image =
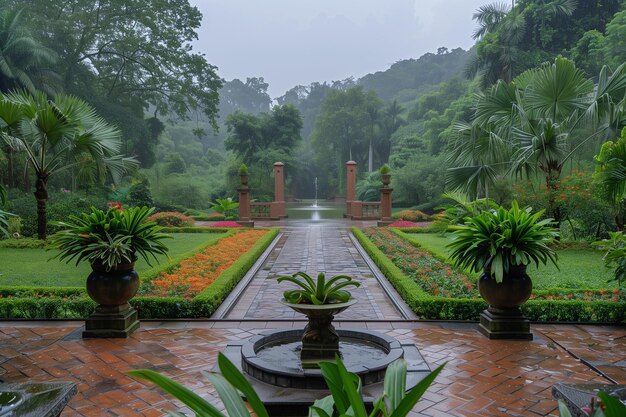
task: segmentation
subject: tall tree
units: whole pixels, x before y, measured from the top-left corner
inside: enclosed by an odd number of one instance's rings
[[[141,0],[72,0],[60,2],[52,2],[45,0],[8,0],[22,5],[29,17],[40,29],[40,33],[60,55],[59,68],[64,78],[67,91],[83,95],[94,94],[123,105],[140,114],[148,108],[154,108],[158,114],[174,113],[186,119],[193,112],[204,113],[215,128],[218,102],[218,91],[223,82],[216,72],[216,67],[208,63],[203,55],[193,52],[192,43],[197,37],[196,31],[201,25],[201,13],[186,0],[145,1]]]
[[[372,115],[379,112],[383,108],[383,103],[373,91],[364,91],[363,87],[357,86],[344,91],[336,90],[331,90],[328,94],[316,119],[315,127],[312,136],[312,144],[315,151],[318,167],[324,171],[326,181],[333,181],[334,192],[341,192],[345,175],[344,164],[349,160],[354,160],[360,164],[366,164],[369,140],[373,133],[372,122]]]
[[[46,47],[34,38],[28,28],[26,20],[22,9],[16,8],[0,8],[0,91],[5,92],[18,88],[23,88],[34,94],[38,89],[44,91],[51,97],[59,91],[58,75],[51,70],[51,66],[55,63],[57,57],[54,51]]]
[[[47,222],[46,205],[48,198],[48,182],[50,177],[62,171],[79,166],[84,169],[85,165],[89,165],[101,181],[109,175],[116,179],[127,169],[135,165],[136,161],[131,158],[125,158],[119,153],[121,145],[119,131],[99,117],[91,107],[76,97],[60,95],[52,103],[42,92],[32,95],[25,92],[16,92],[0,96],[0,139],[16,151],[26,152],[28,163],[32,168],[36,177],[36,190],[34,194],[37,201],[38,238],[45,239]]]

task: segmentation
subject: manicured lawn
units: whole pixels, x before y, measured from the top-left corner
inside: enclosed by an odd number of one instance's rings
[[[77,266],[72,263],[66,264],[56,259],[48,261],[56,253],[42,249],[22,249],[0,248],[0,286],[30,286],[53,287],[84,287],[86,279],[91,270],[90,266],[84,262]],[[191,251],[225,235],[224,233],[172,233],[173,238],[165,241],[169,248],[169,255],[173,258]],[[143,259],[137,261],[135,268],[140,274],[150,269]],[[168,260],[165,256],[160,256],[158,261],[162,264]],[[153,267],[157,264],[152,261]]]
[[[587,288],[610,289],[618,287],[616,282],[607,282],[612,276],[612,271],[604,267],[603,257],[603,252],[592,250],[566,249],[557,251],[559,258],[559,270],[551,264],[537,268],[533,265],[529,268],[528,272],[532,279],[534,288],[538,289],[561,288]],[[447,251],[445,247],[449,240],[437,234],[418,233],[408,235],[431,252],[447,259]]]

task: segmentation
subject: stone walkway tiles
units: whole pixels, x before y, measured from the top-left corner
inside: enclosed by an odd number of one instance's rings
[[[222,321],[203,322],[142,322],[142,327],[128,339],[80,340],[81,322],[29,323],[0,322],[0,380],[7,382],[42,381],[75,381],[79,390],[61,417],[162,417],[162,409],[177,409],[177,404],[167,395],[150,385],[128,377],[124,372],[133,369],[149,368],[166,374],[218,405],[214,389],[199,372],[214,367],[217,353],[231,341],[244,340],[268,328],[287,327],[302,327],[303,323],[284,322]],[[556,403],[551,396],[551,386],[558,382],[584,383],[588,382],[611,383],[585,363],[597,360],[599,350],[604,361],[612,364],[620,383],[625,383],[626,329],[599,326],[533,325],[535,341],[491,341],[477,332],[474,325],[399,321],[395,322],[362,322],[361,326],[394,336],[403,342],[415,343],[431,368],[446,362],[445,369],[412,412],[413,417],[476,416],[556,416]],[[338,323],[339,327],[354,327],[354,323]]]
[[[361,283],[360,288],[349,288],[358,303],[338,315],[337,319],[374,320],[394,320],[403,318],[378,283],[371,270],[350,239],[348,230],[343,222],[320,225],[310,224],[306,227],[288,226],[282,229],[283,235],[266,262],[248,285],[237,302],[225,317],[229,319],[298,319],[304,317],[279,302],[285,289],[296,288],[293,284],[280,284],[276,281],[277,277],[303,271],[315,279],[319,272],[325,272],[327,278],[337,275],[350,275]]]

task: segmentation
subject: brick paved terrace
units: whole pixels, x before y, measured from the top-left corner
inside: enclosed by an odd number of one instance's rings
[[[133,369],[150,368],[166,374],[218,405],[213,388],[199,372],[213,368],[217,354],[229,342],[246,339],[267,329],[301,327],[303,322],[281,321],[226,321],[203,322],[143,322],[141,328],[128,339],[84,340],[80,338],[81,322],[0,323],[0,379],[13,382],[36,381],[75,381],[79,391],[63,413],[62,417],[113,417],[162,416],[162,409],[178,409],[172,399],[155,388],[126,376],[123,372]],[[385,333],[398,339],[415,343],[431,368],[447,361],[446,368],[413,411],[412,416],[508,416],[537,416],[556,415],[556,403],[551,396],[551,386],[558,382],[573,382],[626,383],[626,329],[597,326],[553,325],[533,325],[535,341],[490,341],[476,331],[474,325],[399,321],[395,322],[341,322],[339,327],[360,327]]]
[[[147,368],[162,372],[218,405],[215,391],[200,372],[214,368],[217,355],[229,343],[245,340],[270,329],[303,328],[306,322],[278,302],[283,287],[276,285],[275,277],[303,270],[312,275],[324,270],[328,275],[345,274],[355,276],[363,285],[353,293],[359,303],[337,316],[337,327],[375,330],[416,345],[432,369],[447,361],[445,369],[412,412],[412,416],[442,417],[447,416],[555,416],[557,404],[552,398],[551,387],[556,383],[626,383],[626,327],[536,324],[532,326],[534,341],[492,341],[479,334],[475,323],[418,322],[360,250],[351,237],[344,221],[314,223],[281,222],[282,233],[276,244],[255,273],[248,276],[209,321],[144,321],[141,328],[127,339],[81,339],[83,321],[0,322],[0,378],[1,382],[50,381],[75,381],[79,391],[63,412],[62,417],[154,417],[164,415],[163,409],[177,410],[180,405],[158,389],[126,376],[126,370]]]

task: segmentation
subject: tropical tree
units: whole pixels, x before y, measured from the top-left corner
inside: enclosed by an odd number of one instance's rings
[[[0,91],[5,92],[17,88],[23,88],[34,94],[39,89],[52,96],[58,92],[59,76],[48,68],[56,61],[57,57],[53,51],[34,39],[27,27],[22,10],[16,9],[0,9]]]
[[[616,142],[608,141],[604,143],[598,156],[596,156],[597,165],[594,175],[594,179],[599,186],[602,197],[612,205],[613,209],[613,213],[617,228],[620,232],[624,230],[626,211],[626,127],[622,132],[621,136]]]
[[[483,87],[489,86],[501,79],[509,83],[519,70],[518,66],[523,66],[524,52],[530,47],[542,47],[548,49],[547,41],[548,35],[539,40],[534,38],[537,31],[548,33],[553,32],[554,20],[568,18],[572,16],[577,7],[577,0],[538,0],[533,2],[525,2],[520,5],[511,8],[505,3],[495,3],[481,6],[473,16],[479,25],[472,36],[479,41],[476,46],[476,55],[467,63],[466,74],[471,78],[480,73],[480,80]],[[534,57],[542,55],[539,49],[531,52]]]
[[[136,165],[134,158],[125,158],[120,153],[121,142],[118,129],[108,124],[85,102],[73,96],[60,95],[54,101],[49,101],[44,93],[31,94],[24,91],[17,91],[0,96],[0,139],[15,151],[26,153],[27,162],[32,168],[36,178],[36,190],[34,194],[37,201],[38,235],[40,239],[46,239],[46,205],[48,198],[48,181],[52,175],[88,162],[101,182],[110,174],[114,181],[129,168]]]
[[[476,140],[457,140],[451,159],[456,165],[448,177],[450,187],[473,190],[478,178],[483,178],[484,183],[492,182],[498,166],[507,166],[507,172],[516,175],[529,175],[539,172],[544,176],[548,193],[548,214],[558,222],[562,217],[555,198],[560,175],[565,163],[571,159],[584,145],[595,139],[599,141],[614,137],[626,124],[626,64],[619,67],[611,74],[606,66],[602,69],[597,86],[569,60],[558,57],[553,64],[547,64],[525,72],[510,83],[501,81],[479,97],[476,104],[476,113],[470,130],[475,129],[476,133],[468,137],[480,140],[481,152],[475,152]],[[487,155],[477,163],[471,159],[479,154]]]
[[[5,8],[0,10],[0,92],[7,92],[12,89],[19,88],[26,89],[33,94],[40,89],[52,96],[59,90],[58,84],[59,78],[54,72],[47,68],[56,61],[56,54],[34,39],[29,31],[23,18],[22,10],[17,8]],[[10,187],[15,186],[15,179],[14,154],[8,146],[1,146],[7,157],[8,183]]]

